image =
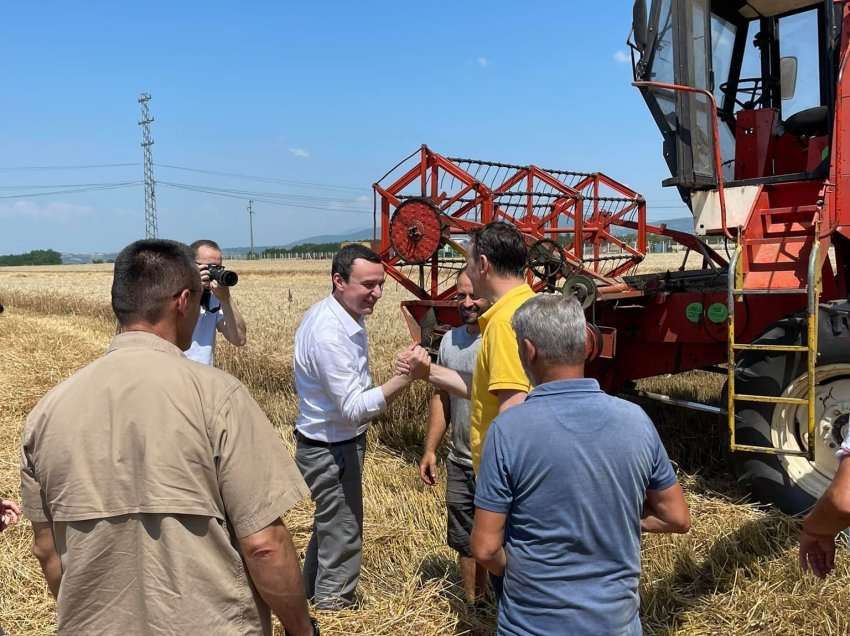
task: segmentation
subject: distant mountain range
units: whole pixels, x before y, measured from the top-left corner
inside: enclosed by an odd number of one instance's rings
[[[690,233],[694,233],[694,220],[692,216],[684,217],[671,219],[654,221],[649,221],[650,224],[655,226],[666,225],[669,229],[679,231]]]
[[[330,243],[368,239],[372,238],[372,228],[368,227],[337,234],[325,234],[306,237],[281,246],[255,246],[256,252],[260,253],[268,247],[281,247],[288,249],[307,243]],[[62,253],[63,263],[71,264],[90,263],[95,260],[112,261],[118,253],[98,253]],[[694,222],[692,217],[681,217],[667,220],[649,221],[653,225],[659,226],[663,224],[671,229],[690,233],[694,232]],[[224,247],[223,251],[225,256],[243,255],[249,252],[249,247],[243,246],[241,247]]]
[[[373,232],[372,227],[352,230],[337,234],[323,234],[306,237],[283,245],[255,246],[255,251],[259,253],[268,248],[277,248],[290,249],[300,245],[311,243],[315,244],[332,243],[338,243],[346,241],[365,240],[371,239]],[[250,252],[250,247],[246,246],[240,247],[229,247],[223,248],[224,255],[242,255]]]

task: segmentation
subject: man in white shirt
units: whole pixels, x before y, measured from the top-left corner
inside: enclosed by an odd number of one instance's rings
[[[209,270],[210,266],[222,266],[222,251],[215,241],[205,239],[196,241],[191,244],[200,273],[204,291],[199,318],[192,336],[192,345],[183,354],[190,359],[212,367],[214,360],[216,331],[220,331],[227,341],[239,347],[246,345],[246,323],[231,297],[230,287],[210,279]]]
[[[294,359],[295,384],[299,399],[299,411],[296,422],[296,462],[310,490],[315,506],[314,527],[305,557],[304,578],[306,595],[321,609],[340,609],[353,606],[360,571],[363,521],[362,474],[368,423],[382,412],[413,380],[407,375],[396,375],[380,387],[373,387],[369,370],[368,347],[364,318],[371,314],[382,295],[385,274],[379,256],[361,244],[344,246],[335,256],[332,266],[332,294],[309,309],[296,332]]]

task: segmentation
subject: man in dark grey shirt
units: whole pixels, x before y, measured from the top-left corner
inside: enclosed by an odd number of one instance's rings
[[[471,458],[469,429],[470,423],[470,403],[468,399],[454,396],[439,390],[433,395],[430,405],[429,422],[419,469],[420,477],[425,484],[433,486],[437,483],[436,462],[436,451],[446,431],[448,423],[451,422],[451,444],[446,463],[447,544],[458,552],[459,564],[467,601],[473,603],[483,594],[487,581],[487,571],[482,567],[477,565],[470,552],[470,533],[473,525],[475,480]],[[440,365],[456,371],[470,383],[480,345],[480,332],[477,318],[489,308],[488,300],[474,297],[471,280],[463,271],[458,275],[456,300],[463,325],[446,333],[441,342],[437,361]]]

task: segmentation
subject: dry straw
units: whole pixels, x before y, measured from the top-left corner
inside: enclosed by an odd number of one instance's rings
[[[794,521],[745,503],[728,471],[720,425],[714,418],[647,406],[672,456],[679,464],[693,514],[693,529],[688,536],[646,536],[642,547],[641,614],[646,634],[721,635],[731,634],[812,635],[850,634],[850,555],[840,550],[837,572],[824,583],[800,574],[796,561]],[[445,546],[445,505],[442,489],[427,489],[418,483],[414,462],[420,450],[428,388],[418,385],[371,428],[365,475],[365,543],[360,609],[320,616],[324,634],[406,634],[431,635],[492,633],[494,623],[493,607],[473,613],[464,606],[453,552]],[[0,496],[18,497],[19,433],[27,412],[48,389],[103,352],[115,327],[107,302],[111,277],[108,266],[0,269],[0,300],[8,307],[0,321]],[[245,381],[290,447],[296,403],[292,385],[291,350],[293,333],[305,309],[328,292],[328,263],[289,262],[235,264],[243,275],[233,294],[248,318],[250,345],[239,351],[223,343],[218,350],[219,364]],[[27,522],[0,535],[0,624],[11,636],[55,633],[53,606],[36,561],[29,555],[30,528]],[[390,372],[393,355],[406,341],[397,308],[404,292],[389,284],[385,300],[369,323],[372,365],[378,378]],[[645,388],[697,399],[718,399],[721,381],[703,373],[644,381]],[[286,518],[300,551],[304,549],[310,528],[311,504],[305,500]]]

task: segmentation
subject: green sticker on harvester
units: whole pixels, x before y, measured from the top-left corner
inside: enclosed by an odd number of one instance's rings
[[[703,305],[698,302],[694,302],[687,305],[685,312],[687,318],[690,322],[697,323],[700,321],[703,313]]]
[[[707,316],[712,323],[719,324],[725,322],[728,318],[728,309],[726,305],[718,302],[710,305],[707,311]]]

